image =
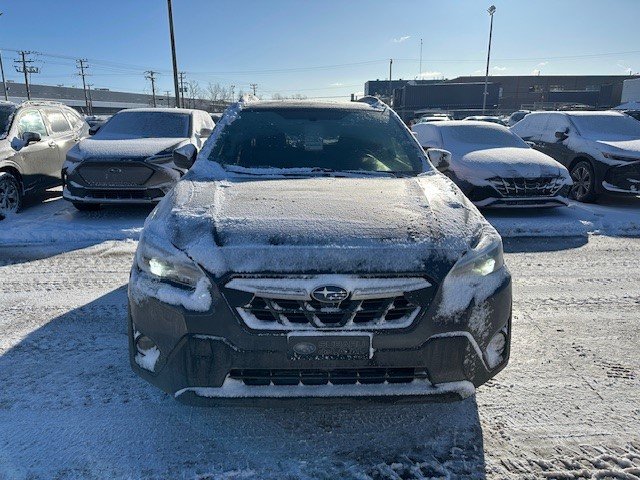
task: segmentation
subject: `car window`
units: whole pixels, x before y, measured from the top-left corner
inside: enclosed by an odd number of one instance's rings
[[[190,131],[191,115],[188,113],[177,113],[162,111],[155,112],[149,111],[121,111],[112,117],[98,132],[93,139],[122,138],[185,138],[190,136]]]
[[[76,129],[81,128],[84,121],[80,116],[78,113],[71,109],[63,109],[63,113],[69,122],[72,126],[72,127]]]
[[[417,139],[422,146],[426,148],[441,148],[442,146],[441,138],[438,130],[435,126],[428,123],[421,123],[413,126],[412,131],[414,132]]]
[[[339,171],[354,170],[373,172],[403,172],[416,174],[422,172],[424,156],[415,141],[397,118],[387,110],[356,110],[332,108],[316,108],[295,107],[282,109],[243,110],[234,121],[225,127],[212,149],[209,158],[222,164],[255,169],[277,168],[282,169],[319,168]]]
[[[511,131],[522,138],[529,140],[540,140],[545,130],[548,119],[548,113],[530,113],[517,123],[511,127]]]
[[[622,138],[640,138],[640,123],[623,114],[617,113],[595,113],[589,114],[572,115],[572,119],[582,136],[597,140],[602,140]]]
[[[12,105],[0,105],[0,138],[4,138],[9,130],[11,120],[13,115],[15,111],[15,107]]]
[[[440,124],[440,130],[442,137],[444,150],[445,149],[458,153],[462,153],[493,148],[523,148],[528,149],[529,147],[522,139],[505,127],[501,128],[486,122],[486,125]]]
[[[48,136],[48,133],[42,117],[39,111],[35,110],[28,110],[21,115],[18,124],[18,133],[20,137],[26,132],[38,133],[43,137]]]
[[[60,110],[54,109],[46,109],[44,113],[54,134],[65,133],[69,132],[71,129],[70,125],[66,118]]]

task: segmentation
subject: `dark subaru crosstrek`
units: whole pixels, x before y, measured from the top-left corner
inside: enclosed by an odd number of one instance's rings
[[[451,181],[435,169],[450,156],[445,150],[430,149],[428,157],[392,109],[368,97],[363,102],[335,103],[244,101],[227,110],[189,172],[159,204],[148,218],[137,250],[129,285],[129,333],[131,366],[140,376],[187,403],[213,403],[261,398],[380,398],[394,401],[465,398],[507,365],[511,330],[511,277],[504,263],[501,237]],[[175,151],[175,164],[188,169],[196,158],[192,149],[180,148]]]

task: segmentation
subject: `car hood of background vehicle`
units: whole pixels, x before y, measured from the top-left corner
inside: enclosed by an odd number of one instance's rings
[[[492,177],[515,178],[536,178],[563,175],[566,170],[562,165],[547,155],[530,148],[513,148],[495,148],[478,150],[462,154],[457,159],[454,155],[452,170],[461,178],[473,182],[473,180],[485,180]]]
[[[114,139],[108,138],[88,138],[81,141],[77,147],[83,158],[102,158],[125,157],[148,157],[163,152],[172,153],[170,152],[188,139],[182,138],[138,138],[124,139],[122,138]]]
[[[636,155],[640,155],[640,139],[628,137],[618,139],[614,140],[599,140],[595,142],[598,144],[604,146],[603,150],[610,151],[615,151],[619,148],[621,155],[625,151]],[[607,148],[612,147],[614,148]]]
[[[440,174],[432,173],[416,178],[289,178],[285,179],[201,181],[183,179],[150,217],[144,235],[155,235],[158,240],[165,237],[213,274],[261,272],[350,272],[428,272],[444,275],[477,238],[482,229],[490,226],[450,180]]]

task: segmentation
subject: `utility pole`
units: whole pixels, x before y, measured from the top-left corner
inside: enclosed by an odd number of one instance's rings
[[[174,30],[173,18],[172,9],[172,0],[167,0],[168,9],[168,13],[170,32],[170,40],[172,57],[173,73],[174,80],[175,98],[175,107],[178,108],[181,106],[180,97],[181,90],[179,89],[182,85],[181,84],[179,88],[178,76],[178,72],[176,52]]]
[[[389,64],[389,106],[392,106],[393,91],[392,88],[392,69],[393,59],[390,59]]]
[[[485,114],[487,98],[488,94],[488,81],[490,60],[491,46],[492,38],[493,16],[496,10],[496,6],[492,5],[487,10],[491,18],[490,23],[489,41],[486,67],[485,82],[484,88],[483,103],[482,114]]]
[[[167,100],[167,107],[170,107],[170,91],[165,91]]]
[[[419,76],[421,76],[423,70],[422,69],[423,51],[423,40],[421,37],[420,42],[420,53],[419,72]]]
[[[156,101],[155,86],[155,75],[158,73],[154,71],[145,71],[145,78],[150,80],[151,81],[152,93],[152,98],[153,108],[157,107]]]
[[[93,84],[87,84],[87,89],[89,104],[88,111],[89,115],[92,115],[93,113],[93,109],[91,91],[91,86],[92,88]]]
[[[3,65],[1,51],[0,54],[0,70],[2,81],[5,101],[8,101],[8,94],[6,82]]]
[[[255,83],[251,83],[250,86],[253,92],[254,97],[256,94],[257,84]]]
[[[21,67],[15,66],[17,72],[25,74],[24,75],[27,98],[29,101],[31,98],[29,83],[29,74],[35,73],[39,73],[39,68],[27,65],[34,62],[33,60],[27,60],[26,56],[30,55],[33,52],[27,51],[20,51],[21,60],[15,60],[14,63],[23,65]]]
[[[231,84],[233,85],[230,85],[230,90],[231,102],[235,102],[234,89],[235,91],[235,85]]]
[[[87,112],[89,112],[90,108],[86,85],[86,81],[85,77],[88,75],[84,72],[88,67],[86,59],[79,59],[75,62],[77,63],[77,68],[81,71],[77,74],[82,77],[84,95],[85,99],[85,103]]]
[[[185,72],[179,72],[179,90],[180,96],[177,97],[177,101],[180,107],[184,108],[184,89],[185,91],[184,82],[184,78]]]

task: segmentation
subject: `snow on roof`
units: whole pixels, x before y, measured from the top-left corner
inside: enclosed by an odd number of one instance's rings
[[[167,108],[169,107],[159,108],[148,107],[146,108],[137,108],[127,109],[118,113],[131,112],[142,112],[165,113],[179,113],[190,114],[197,111],[203,111],[195,109],[175,108]]]
[[[572,117],[580,117],[582,116],[589,117],[597,115],[598,116],[610,116],[615,117],[624,116],[623,113],[611,110],[607,111],[586,111],[581,110],[577,111],[569,111],[553,112],[556,113],[562,113]]]
[[[283,109],[326,109],[359,110],[374,110],[374,107],[366,103],[345,101],[339,102],[318,101],[306,100],[270,100],[268,101],[253,101],[243,105],[243,110],[260,110]]]
[[[639,110],[640,112],[640,102],[636,101],[631,101],[633,102],[627,102],[620,105],[614,108],[613,110]]]

